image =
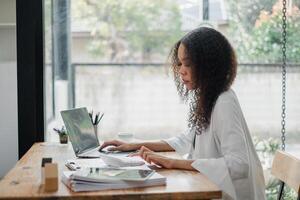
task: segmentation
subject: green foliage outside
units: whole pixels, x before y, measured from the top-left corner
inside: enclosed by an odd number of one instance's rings
[[[178,6],[170,0],[159,0],[161,1],[145,0],[142,1],[138,0],[84,0],[80,1],[74,1],[73,6],[73,11],[74,21],[89,28],[94,39],[89,46],[89,50],[97,56],[106,54],[110,59],[109,61],[129,61],[133,60],[150,61],[153,54],[167,54],[170,48],[181,35],[181,19]]]
[[[281,62],[282,53],[281,49],[282,15],[282,10],[281,1],[268,0],[260,1],[251,1],[251,3],[246,0],[239,1],[235,0],[230,0],[229,6],[230,14],[230,31],[238,54],[239,62],[272,63]],[[291,63],[300,63],[300,39],[299,35],[300,29],[300,13],[298,5],[294,3],[292,7],[288,7],[287,20],[287,60]]]

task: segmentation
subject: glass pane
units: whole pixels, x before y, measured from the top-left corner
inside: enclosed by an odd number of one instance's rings
[[[176,41],[187,32],[199,26],[213,27],[223,33],[233,45],[236,51],[239,63],[237,76],[233,88],[237,94],[247,122],[264,167],[269,170],[275,150],[280,147],[281,131],[281,69],[281,1],[273,0],[254,1],[222,0],[178,0],[174,1],[168,0],[159,1],[155,0],[93,0],[59,1],[63,4],[56,4],[56,0],[45,0],[45,17],[46,95],[47,137],[49,141],[58,141],[57,135],[52,131],[52,127],[62,127],[59,110],[75,107],[86,107],[94,112],[104,112],[105,114],[98,128],[101,140],[116,138],[118,132],[130,132],[138,139],[160,139],[177,135],[185,129],[188,110],[188,106],[181,102],[168,69],[167,60],[169,50]],[[295,63],[288,66],[287,85],[287,101],[286,136],[287,150],[293,153],[300,152],[300,130],[297,124],[300,120],[300,88],[298,87],[300,78],[300,36],[300,19],[299,2],[291,1],[288,5],[287,59],[289,63]],[[59,40],[59,35],[65,39]]]
[[[46,120],[47,124],[51,122],[54,118],[54,85],[53,87],[54,81],[53,73],[52,52],[52,30],[51,15],[52,9],[51,4],[51,0],[45,0],[44,3],[44,20],[45,18],[44,25],[44,35],[45,41],[44,45],[45,51],[44,49],[45,67],[45,97],[45,112]]]
[[[279,67],[281,58],[280,43],[280,32],[276,32],[273,39],[270,28],[280,27],[281,21],[274,17],[281,14],[278,10],[279,4],[273,0],[249,4],[241,2],[244,7],[239,10],[234,0],[228,2],[220,1],[145,1],[137,5],[135,1],[80,1],[70,1],[70,39],[72,44],[67,84],[63,86],[67,90],[65,104],[61,107],[86,106],[90,110],[106,112],[100,130],[104,136],[113,137],[120,131],[128,131],[143,135],[147,132],[151,132],[152,137],[164,137],[159,132],[164,132],[167,136],[176,134],[184,129],[186,118],[187,106],[183,105],[176,96],[176,91],[172,82],[172,77],[167,75],[166,61],[171,45],[186,32],[202,24],[211,26],[219,30],[227,36],[236,49],[239,61],[239,72],[234,87],[240,99],[250,129],[253,134],[263,139],[269,137],[280,138],[281,92],[281,72]],[[288,116],[287,131],[291,132],[286,142],[298,141],[299,130],[296,126],[299,116],[298,95],[299,90],[296,86],[299,75],[299,65],[289,71],[287,97]],[[45,1],[45,42],[46,63],[51,65],[52,53],[51,18],[56,12],[51,11],[51,1]],[[47,119],[53,116],[53,93],[51,89],[54,85],[49,84],[46,91]],[[288,51],[289,62],[297,63],[299,59],[297,55],[297,47],[290,41]],[[294,8],[295,16],[289,28],[294,31],[299,29],[297,18],[298,11]],[[54,70],[49,66],[46,70],[46,82],[51,83],[51,75]],[[242,11],[248,14],[242,17],[242,21],[236,20]],[[290,30],[291,39],[298,40]],[[59,119],[59,113],[55,113],[56,119]],[[55,96],[56,102],[62,97]],[[59,76],[59,70],[54,77]]]

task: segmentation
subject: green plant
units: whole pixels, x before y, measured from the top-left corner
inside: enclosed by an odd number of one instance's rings
[[[269,181],[266,186],[266,195],[268,200],[277,200],[278,192],[279,194],[280,183],[279,181],[273,178]],[[296,199],[297,195],[295,191],[286,185],[285,184],[284,191],[284,199],[287,200],[292,200]]]
[[[272,12],[262,11],[256,23],[252,33],[251,42],[249,46],[250,47],[247,52],[250,59],[255,59],[262,62],[281,62],[281,53],[282,34],[281,36],[282,23],[281,2],[277,2],[273,7]],[[300,61],[300,39],[299,35],[300,29],[300,12],[298,7],[295,6],[287,12],[287,61],[296,63]]]
[[[239,62],[257,62],[268,63],[281,62],[281,45],[282,13],[282,1],[278,0],[262,0],[264,1],[255,0],[250,2],[246,0],[229,0],[230,29],[230,33],[232,36],[233,43],[237,51]],[[292,2],[294,6],[288,7],[287,14],[287,58],[288,62],[295,63],[300,62],[300,39],[299,35],[300,29],[300,18],[299,3],[295,2]]]

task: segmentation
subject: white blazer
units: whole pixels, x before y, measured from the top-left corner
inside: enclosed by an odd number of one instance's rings
[[[195,142],[195,150],[192,145],[195,135],[195,130],[191,130],[176,137],[164,140],[177,152],[182,155],[188,154],[188,159],[194,160],[192,167],[204,174],[220,188],[223,192],[223,199],[248,200],[262,200],[266,199],[265,194],[265,185],[262,167],[254,147],[248,128],[237,98],[233,90],[229,90],[221,94],[218,98],[212,112],[210,126],[200,135],[196,135]]]

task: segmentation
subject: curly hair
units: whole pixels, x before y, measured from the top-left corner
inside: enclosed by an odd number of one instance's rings
[[[200,27],[188,33],[175,44],[170,53],[169,57],[171,61],[171,68],[174,74],[174,79],[178,92],[182,99],[186,101],[190,100],[190,110],[188,122],[190,128],[195,127],[198,135],[209,126],[212,111],[218,97],[221,93],[229,89],[233,82],[236,76],[237,64],[235,53],[232,47],[226,38],[219,32],[211,28],[205,27]],[[179,70],[180,68],[179,64],[178,51],[180,44],[184,44],[186,53],[192,63],[191,67],[192,73],[192,78],[195,88],[192,90],[188,90],[183,83],[180,78]]]

